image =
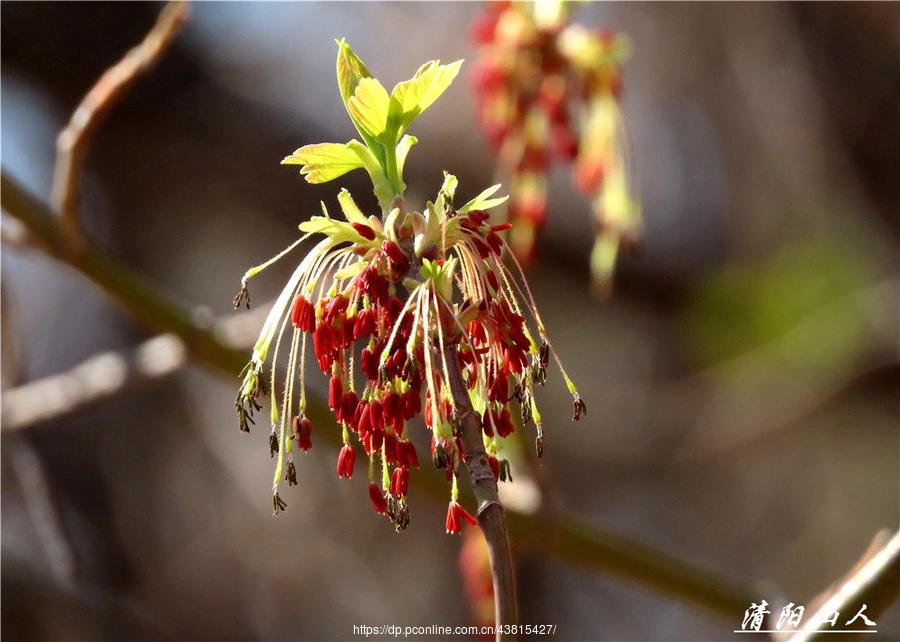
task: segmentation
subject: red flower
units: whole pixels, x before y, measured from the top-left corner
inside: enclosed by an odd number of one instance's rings
[[[413,443],[407,440],[408,441],[399,441],[397,444],[397,460],[399,464],[412,468],[412,467],[419,468],[419,464],[415,447]]]
[[[376,512],[380,514],[386,514],[388,505],[386,497],[380,488],[374,482],[370,482],[369,487],[368,487],[370,499]]]
[[[476,527],[478,524],[477,520],[471,515],[456,501],[451,501],[448,508],[446,523],[446,531],[449,535],[461,532],[461,519],[463,519],[471,525]]]
[[[495,479],[495,481],[499,481],[500,473],[500,464],[498,459],[494,455],[489,455],[488,458],[489,464]]]
[[[342,382],[340,376],[333,375],[330,379],[329,394],[329,408],[333,410],[337,409],[341,402],[343,394]]]
[[[378,356],[375,352],[368,348],[363,348],[360,361],[362,370],[367,379],[374,382],[378,377]]]
[[[392,432],[387,432],[387,431],[383,433],[384,435],[383,457],[389,464],[397,464],[397,436]]]
[[[351,223],[352,227],[364,238],[370,241],[375,239],[376,235],[375,231],[368,225],[363,223]]]
[[[308,418],[295,416],[292,421],[292,431],[294,436],[297,440],[298,447],[305,452],[312,448],[311,434],[313,426]]]
[[[315,332],[315,309],[312,303],[301,294],[298,294],[292,307],[291,314],[291,318],[293,325],[305,332]]]
[[[409,480],[409,469],[405,466],[399,466],[393,470],[390,486],[390,494],[396,498],[404,497],[408,494]]]
[[[523,409],[523,425],[533,413],[539,441],[543,436],[533,391],[545,381],[550,348],[541,319],[519,263],[500,260],[509,250],[504,234],[512,223],[491,223],[485,209],[498,205],[504,198],[489,198],[500,186],[490,187],[463,207],[453,204],[457,179],[448,173],[437,199],[424,212],[411,210],[403,201],[402,181],[391,181],[391,189],[401,188],[393,197],[376,189],[384,217],[366,215],[344,190],[338,198],[346,221],[331,218],[326,211],[299,225],[304,236],[273,259],[246,272],[236,304],[249,297],[246,281],[315,233],[325,235],[297,267],[266,319],[235,402],[240,428],[247,431],[265,396],[270,398],[276,422],[269,439],[272,456],[278,455],[277,471],[281,471],[293,441],[284,442],[289,424],[299,449],[310,449],[312,425],[306,417],[305,383],[309,351],[328,380],[328,402],[344,441],[335,467],[340,478],[353,476],[356,439],[369,457],[369,495],[377,513],[386,513],[400,531],[410,522],[407,501],[410,468],[419,466],[416,450],[407,435],[407,424],[422,413],[431,433],[433,462],[453,485],[447,529],[457,533],[462,520],[476,522],[458,503],[458,467],[465,457],[455,427],[466,408],[459,408],[452,395],[454,376],[461,372],[472,403],[484,420],[485,448],[495,454],[503,451],[499,439],[513,431],[509,407],[514,397]],[[531,172],[529,192],[515,203],[545,204],[544,175],[549,162],[549,137],[542,135],[523,142],[517,163]],[[544,108],[553,127],[565,126],[567,87],[547,86]],[[509,112],[492,119],[506,132],[521,128],[525,114],[515,99]],[[275,362],[288,329],[290,354],[284,382]],[[481,85],[483,91],[514,71],[499,63]],[[574,384],[561,371],[576,402],[576,420],[585,411]],[[284,162],[303,164],[313,148],[304,147]],[[281,400],[272,388],[276,374],[286,393]],[[283,508],[276,479],[273,503],[276,511]],[[451,80],[459,65],[441,67]],[[288,462],[287,482],[294,483],[293,462]],[[383,466],[384,478],[375,477],[376,464]],[[299,394],[293,394],[299,377]]]
[[[377,317],[375,308],[365,308],[357,314],[354,329],[354,338],[358,340],[365,339],[371,336],[375,332]]]
[[[390,262],[391,269],[398,278],[403,276],[409,268],[410,261],[397,244],[390,241],[386,241],[381,245]]]
[[[351,478],[353,474],[356,453],[354,448],[348,444],[345,444],[342,448],[339,454],[337,466],[337,473],[339,477]]]

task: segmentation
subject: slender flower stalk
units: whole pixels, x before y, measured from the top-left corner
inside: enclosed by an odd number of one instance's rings
[[[389,95],[344,41],[339,43],[338,80],[346,108],[364,143],[307,145],[283,161],[299,165],[308,182],[326,182],[358,167],[368,170],[382,211],[367,215],[345,189],[337,197],[343,218],[332,218],[323,202],[322,213],[299,225],[302,236],[283,253],[246,273],[234,306],[249,301],[248,281],[312,236],[320,238],[298,265],[264,322],[236,400],[240,428],[248,432],[264,397],[271,396],[270,454],[277,459],[273,485],[273,507],[276,514],[287,506],[279,493],[280,482],[296,483],[293,449],[310,450],[314,429],[306,415],[306,361],[311,361],[327,378],[328,403],[344,436],[336,467],[338,477],[352,478],[358,449],[368,460],[368,494],[375,511],[390,518],[399,532],[411,521],[408,503],[410,469],[419,467],[419,456],[409,436],[410,425],[420,414],[431,433],[431,462],[445,473],[452,489],[445,527],[448,533],[459,533],[463,523],[482,526],[503,580],[502,623],[515,623],[515,595],[504,514],[497,496],[497,480],[512,479],[503,452],[503,440],[515,431],[511,408],[536,425],[538,455],[543,451],[543,430],[534,391],[546,381],[552,346],[518,261],[504,262],[510,251],[503,236],[510,223],[492,224],[486,211],[506,201],[494,196],[500,186],[496,184],[460,207],[455,206],[456,178],[447,172],[436,198],[419,211],[409,211],[404,199],[403,164],[415,139],[404,133],[410,123],[449,87],[462,62],[442,66],[437,60],[423,65],[413,78],[397,85]],[[467,465],[478,502],[478,521],[458,501],[459,464]],[[574,399],[576,420],[585,408],[578,391],[555,358]],[[284,381],[278,368],[282,342],[289,346]]]

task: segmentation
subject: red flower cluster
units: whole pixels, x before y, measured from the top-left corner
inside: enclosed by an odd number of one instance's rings
[[[502,456],[503,438],[515,431],[510,404],[517,403],[524,424],[535,421],[538,453],[542,447],[541,420],[534,397],[535,387],[544,384],[551,349],[540,316],[519,264],[513,258],[511,266],[500,259],[509,250],[501,234],[510,224],[490,225],[485,210],[503,203],[505,197],[491,198],[500,186],[494,185],[457,209],[453,202],[458,180],[447,172],[437,197],[420,212],[407,210],[401,171],[414,138],[402,132],[453,80],[462,61],[444,66],[433,60],[388,94],[344,41],[339,43],[338,82],[348,113],[366,141],[305,145],[282,162],[299,166],[309,182],[327,182],[355,168],[365,168],[372,179],[381,214],[366,216],[345,189],[337,196],[345,220],[332,219],[323,203],[323,212],[298,226],[306,234],[277,256],[245,273],[235,307],[248,298],[247,281],[313,235],[324,236],[298,264],[264,323],[236,400],[241,429],[248,430],[263,397],[272,395],[270,453],[278,459],[273,482],[273,506],[276,513],[286,507],[278,492],[280,482],[297,483],[292,451],[311,449],[313,427],[306,416],[305,371],[309,355],[327,379],[327,401],[343,434],[335,472],[340,477],[353,477],[358,443],[368,459],[368,492],[375,511],[390,517],[399,531],[408,526],[410,469],[419,467],[418,455],[409,435],[409,424],[421,414],[431,434],[431,458],[452,485],[446,530],[458,533],[461,521],[475,521],[458,503],[458,467],[464,456],[459,435],[464,412],[476,412],[481,419],[483,448],[498,480],[511,480],[508,463]],[[578,408],[584,404],[560,363],[560,370]],[[276,363],[283,351],[287,353],[287,368]],[[281,387],[274,380],[287,372]],[[469,447],[482,452],[477,441]],[[286,337],[289,349],[280,349]]]
[[[472,25],[471,36],[479,51],[479,59],[473,75],[481,126],[501,164],[512,173],[509,219],[515,223],[509,244],[521,259],[533,258],[536,234],[543,224],[547,208],[547,173],[552,161],[574,162],[573,177],[577,189],[593,200],[598,232],[597,252],[604,255],[591,258],[595,279],[608,279],[610,247],[599,248],[603,239],[615,238],[630,246],[636,244],[639,225],[636,208],[626,191],[622,150],[618,149],[621,126],[618,104],[622,86],[619,64],[626,54],[626,40],[610,31],[589,31],[578,25],[570,25],[563,2],[533,3],[504,1],[491,3]]]

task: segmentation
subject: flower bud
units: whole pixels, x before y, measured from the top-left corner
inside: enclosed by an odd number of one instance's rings
[[[311,436],[312,428],[312,424],[308,418],[304,417],[295,416],[292,421],[292,432],[294,437],[297,441],[298,447],[305,452],[309,450],[312,446]]]
[[[339,477],[351,478],[353,474],[356,454],[355,449],[348,444],[344,444],[339,454],[337,465],[337,473]]]
[[[342,381],[340,377],[334,374],[330,379],[329,392],[329,408],[335,410],[339,405],[343,394]]]
[[[376,512],[380,514],[385,514],[387,511],[387,501],[381,489],[374,482],[370,482],[368,489],[369,491],[369,497]]]

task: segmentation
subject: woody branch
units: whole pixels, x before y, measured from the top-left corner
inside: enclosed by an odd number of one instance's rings
[[[462,443],[465,463],[470,475],[470,482],[478,504],[477,518],[488,547],[494,589],[496,636],[497,641],[516,639],[515,635],[504,633],[503,625],[514,625],[518,623],[516,589],[504,507],[499,501],[497,483],[488,461],[483,441],[481,421],[471,406],[466,386],[462,378],[455,346],[445,346],[444,354],[448,367],[449,383],[461,425],[460,439]]]
[[[57,158],[54,172],[51,196],[51,204],[60,216],[62,230],[68,242],[75,247],[84,241],[80,220],[79,205],[81,177],[87,155],[90,140],[114,105],[124,96],[140,75],[151,69],[166,52],[190,14],[188,4],[182,0],[174,0],[166,5],[160,14],[156,23],[141,43],[130,50],[119,62],[108,69],[84,97],[73,113],[68,124],[57,136]]]

